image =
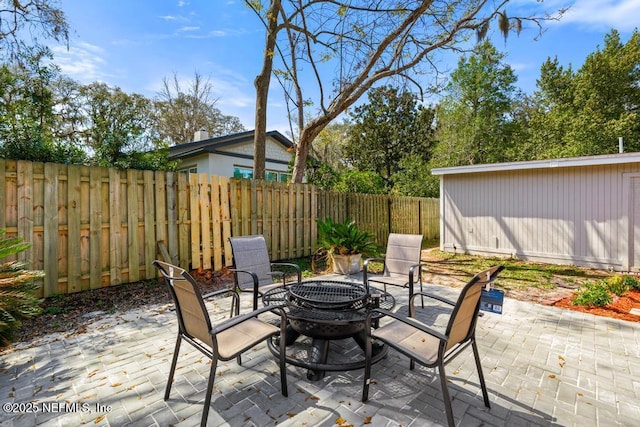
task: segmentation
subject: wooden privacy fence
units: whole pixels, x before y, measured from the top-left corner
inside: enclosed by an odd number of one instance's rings
[[[0,229],[6,229],[8,236],[16,235],[33,244],[30,249],[18,255],[19,260],[30,262],[30,268],[46,271],[40,292],[43,296],[73,292],[138,281],[157,277],[152,263],[157,257],[157,242],[163,242],[173,262],[185,268],[221,269],[232,264],[228,237],[255,234],[264,234],[272,261],[312,255],[315,249],[317,237],[316,219],[329,217],[339,221],[349,218],[355,220],[361,228],[374,232],[380,244],[385,244],[389,232],[420,233],[431,239],[438,237],[439,211],[437,199],[391,197],[382,195],[345,194],[321,191],[309,184],[289,184],[233,179],[214,175],[114,169],[0,159]]]

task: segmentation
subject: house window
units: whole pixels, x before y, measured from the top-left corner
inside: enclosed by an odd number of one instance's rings
[[[277,181],[278,179],[278,173],[274,171],[265,171],[265,180],[268,181]]]
[[[265,180],[275,182],[289,182],[291,179],[291,174],[279,171],[271,170],[265,170]],[[249,179],[253,178],[253,169],[251,168],[239,166],[234,166],[234,178],[240,178]]]
[[[236,166],[234,166],[234,178],[242,178],[249,179],[253,178],[253,169],[244,167]]]
[[[197,174],[197,167],[195,166],[191,167],[190,167],[183,169],[182,169],[179,171],[188,174]]]
[[[288,173],[286,173],[280,172],[278,175],[278,181],[283,183],[290,182],[292,177],[292,175]]]

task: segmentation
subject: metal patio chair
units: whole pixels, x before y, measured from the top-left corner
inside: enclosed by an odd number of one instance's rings
[[[268,290],[276,286],[283,286],[287,285],[285,272],[280,270],[274,270],[274,268],[284,268],[295,269],[297,276],[297,283],[301,283],[301,271],[299,266],[293,263],[271,262],[270,261],[265,239],[262,235],[250,235],[252,236],[231,237],[229,240],[232,249],[234,264],[233,272],[236,289],[243,292],[253,292],[253,310],[257,309],[258,303],[258,297]],[[276,282],[274,278],[279,278],[282,282],[281,284]]]
[[[485,406],[491,408],[478,352],[475,336],[475,328],[479,312],[482,289],[494,280],[504,266],[496,266],[477,274],[464,286],[456,302],[433,294],[420,292],[413,295],[409,302],[409,316],[405,317],[387,310],[375,309],[371,312],[378,312],[395,319],[376,329],[371,328],[371,314],[368,315],[367,326],[369,333],[365,342],[365,371],[362,401],[367,402],[371,375],[372,340],[379,340],[410,358],[410,369],[414,370],[416,362],[427,367],[438,368],[448,424],[451,426],[455,425],[444,366],[458,355],[468,346],[472,347]],[[444,333],[416,319],[415,298],[420,295],[434,299],[452,307],[451,313]]]
[[[231,288],[221,290],[202,296],[194,279],[188,272],[176,266],[156,260],[154,264],[166,281],[175,305],[179,328],[174,352],[165,392],[164,400],[168,400],[170,393],[182,339],[211,359],[211,365],[204,404],[201,426],[206,426],[218,360],[226,361],[236,358],[239,365],[241,365],[241,354],[272,337],[277,335],[284,336],[286,324],[286,315],[283,309],[278,307],[266,307],[241,315],[239,311],[239,295]],[[215,296],[221,296],[227,292],[235,301],[235,311],[230,318],[213,325],[208,311],[203,299]],[[280,340],[280,355],[279,359],[281,390],[284,396],[288,396],[285,359],[286,353],[284,340]],[[268,311],[278,311],[280,315],[280,327],[258,320],[258,316]]]
[[[409,288],[409,297],[414,293],[413,287],[416,282],[416,276],[422,292],[421,265],[421,248],[423,237],[422,235],[392,233],[389,235],[385,257],[383,258],[369,258],[365,260],[363,270],[363,279],[364,283],[374,287],[377,284],[383,284],[385,292],[388,284]],[[384,265],[384,272],[380,275],[371,275],[368,270],[370,262],[382,262]]]

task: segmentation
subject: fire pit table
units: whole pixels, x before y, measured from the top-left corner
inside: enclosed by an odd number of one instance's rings
[[[363,351],[366,337],[366,316],[372,308],[379,307],[390,310],[395,306],[395,298],[387,292],[358,283],[342,281],[318,280],[311,280],[285,287],[275,288],[265,293],[262,300],[265,305],[285,305],[289,322],[285,338],[288,346],[294,344],[302,348],[295,355],[288,354],[286,360],[290,364],[308,369],[307,378],[311,380],[318,380],[324,377],[326,371],[342,371],[363,368],[365,363]],[[354,357],[352,351],[343,347],[340,349],[353,355],[349,357],[344,354],[336,355],[329,360],[329,342],[353,338],[360,348]],[[386,356],[387,349],[385,345],[375,345],[373,351],[373,364]],[[274,355],[279,356],[279,346],[272,340],[268,347]],[[311,338],[311,344],[296,343],[297,338],[301,335]],[[373,316],[374,325],[381,316]]]

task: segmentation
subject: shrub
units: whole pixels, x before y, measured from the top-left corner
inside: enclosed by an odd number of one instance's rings
[[[335,222],[330,218],[323,221],[319,219],[316,221],[318,226],[318,246],[330,255],[336,254],[341,255],[364,254],[362,256],[377,255],[377,245],[375,242],[375,236],[373,233],[359,229],[354,220],[346,219],[343,223]]]
[[[16,329],[20,326],[20,320],[37,314],[41,311],[39,299],[35,297],[34,293],[38,286],[33,280],[44,276],[44,272],[26,270],[24,263],[14,261],[0,262],[0,346],[4,346],[10,342]],[[29,248],[30,244],[22,242],[21,238],[4,238],[5,231],[0,229],[0,260],[13,256]]]
[[[624,281],[630,289],[633,289],[640,290],[640,278],[633,275],[624,275],[623,278]]]
[[[616,276],[611,276],[606,279],[606,285],[608,290],[615,295],[620,296],[630,289],[630,284],[625,280],[623,276],[619,275],[614,275]]]
[[[573,299],[572,304],[575,305],[602,307],[612,302],[612,297],[605,282],[597,282],[595,283],[587,282],[584,287],[579,289]]]

